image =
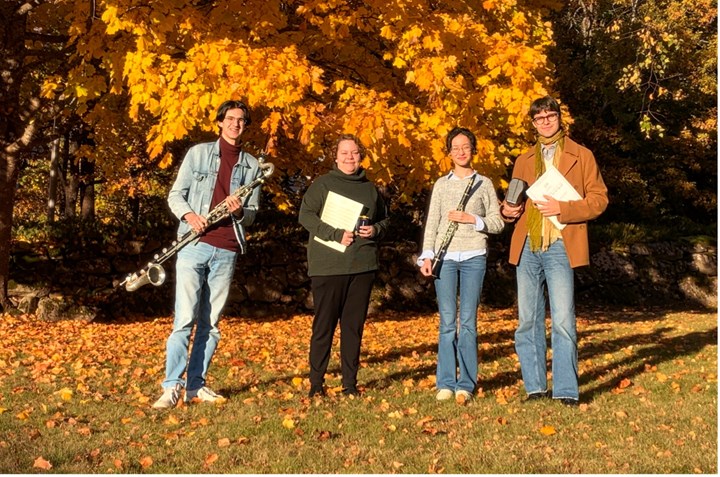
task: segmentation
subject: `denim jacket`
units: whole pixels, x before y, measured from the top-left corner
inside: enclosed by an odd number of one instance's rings
[[[204,217],[208,215],[220,165],[219,139],[214,142],[197,144],[189,149],[185,156],[179,169],[178,174],[168,196],[168,203],[172,212],[180,221],[178,229],[178,237],[182,236],[190,230],[190,226],[182,219],[185,214],[193,212]],[[262,174],[257,159],[243,150],[234,166],[231,178],[230,190],[234,191],[243,185],[248,184]],[[246,244],[244,227],[252,224],[255,218],[259,204],[259,187],[256,187],[243,203],[243,216],[240,220],[231,215],[234,231],[240,247],[240,253],[244,254],[246,250]]]

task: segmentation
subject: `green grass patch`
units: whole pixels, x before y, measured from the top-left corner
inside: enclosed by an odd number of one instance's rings
[[[208,385],[228,398],[222,405],[192,404],[158,412],[149,407],[159,395],[164,371],[164,349],[171,318],[108,324],[36,323],[25,317],[4,316],[4,332],[0,347],[0,473],[13,473],[437,473],[717,473],[717,315],[703,312],[623,311],[579,312],[581,407],[571,409],[551,400],[526,403],[513,343],[515,311],[510,309],[479,312],[479,389],[473,401],[465,406],[433,399],[438,316],[387,314],[371,317],[367,324],[360,376],[361,398],[341,396],[337,345],[332,352],[327,398],[308,399],[307,359],[311,317],[304,314],[263,320],[228,317],[221,324],[222,337]]]

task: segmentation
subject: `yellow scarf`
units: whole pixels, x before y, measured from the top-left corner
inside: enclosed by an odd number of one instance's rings
[[[546,251],[549,247],[557,238],[557,233],[555,239],[551,236],[554,227],[552,223],[540,213],[536,207],[531,206],[528,211],[528,233],[530,241],[531,251],[536,252],[539,250]],[[564,147],[564,140],[565,132],[561,129],[550,138],[539,136],[535,148],[535,175],[537,180],[545,171],[545,163],[542,156],[542,145],[546,146],[557,142],[553,158],[553,164],[556,168]]]

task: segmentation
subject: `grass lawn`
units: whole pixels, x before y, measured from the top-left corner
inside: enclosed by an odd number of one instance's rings
[[[221,324],[222,337],[207,384],[228,399],[223,404],[183,404],[172,410],[154,411],[150,405],[159,395],[164,372],[164,349],[172,318],[126,320],[122,323],[34,322],[28,317],[3,316],[0,343],[0,473],[622,473],[717,473],[717,314],[711,311],[579,310],[581,405],[573,409],[548,400],[525,403],[518,361],[513,348],[515,310],[482,310],[479,314],[479,388],[473,401],[465,406],[433,399],[438,316],[383,313],[369,318],[364,337],[359,399],[340,395],[338,346],[333,347],[327,397],[308,399],[308,347],[312,316],[301,315],[256,319],[228,316]]]

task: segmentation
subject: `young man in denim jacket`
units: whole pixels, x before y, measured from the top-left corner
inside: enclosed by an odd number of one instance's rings
[[[182,389],[186,388],[185,401],[215,402],[224,398],[205,386],[208,368],[220,338],[218,322],[228,295],[234,272],[237,255],[245,253],[246,245],[244,228],[253,223],[259,206],[259,188],[254,188],[243,204],[232,192],[262,175],[257,159],[242,149],[240,137],[251,121],[248,108],[243,102],[230,100],[223,103],[218,109],[216,120],[221,133],[217,141],[195,145],[188,150],[168,197],[168,203],[172,212],[180,221],[178,237],[192,230],[200,235],[198,240],[183,248],[177,253],[175,318],[172,331],[167,341],[166,376],[162,384],[164,392],[152,407],[159,409],[174,407],[177,403]],[[225,200],[230,216],[208,227],[207,217],[209,211]],[[188,347],[192,328],[196,327],[191,354],[188,362]]]

